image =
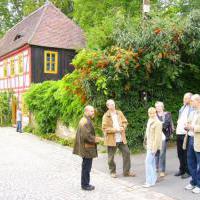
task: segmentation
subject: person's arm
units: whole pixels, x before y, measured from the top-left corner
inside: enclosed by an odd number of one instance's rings
[[[79,125],[80,126],[79,129],[80,127],[81,137],[82,137],[84,142],[89,143],[95,143],[95,135],[92,135],[91,130],[92,130],[86,119],[82,119]]]
[[[126,118],[122,112],[120,110],[120,112],[122,123],[124,130],[126,130],[128,123],[127,119]]]
[[[160,144],[161,144],[162,140],[162,123],[158,122],[157,124],[156,122],[155,128],[154,132],[155,130],[155,138],[154,136],[155,142],[154,140],[155,144],[155,149],[152,150],[152,153],[156,153]]]
[[[168,116],[169,124],[170,136],[175,130],[175,129],[173,121],[172,116],[170,112],[168,112]]]
[[[196,123],[194,127],[193,128],[194,132],[198,134],[200,134],[200,115],[199,115],[196,121]]]
[[[175,127],[174,124],[171,113],[170,114],[170,120],[171,118],[170,122],[172,133],[175,131]]]

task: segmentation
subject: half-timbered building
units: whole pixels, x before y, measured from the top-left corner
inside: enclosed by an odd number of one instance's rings
[[[73,71],[73,66],[70,64],[76,53],[76,50],[85,47],[85,41],[83,31],[76,24],[51,3],[46,3],[46,4],[25,18],[8,31],[0,41],[0,92],[7,91],[12,91],[17,100],[13,102],[12,108],[13,116],[13,123],[15,120],[15,112],[17,104],[22,105],[23,103],[22,94],[30,87],[31,83],[39,83],[48,80],[60,80],[65,74]]]

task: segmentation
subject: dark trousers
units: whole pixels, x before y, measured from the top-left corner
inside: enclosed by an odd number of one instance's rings
[[[200,164],[200,154],[199,152],[195,152],[194,149],[194,139],[193,137],[189,137],[188,149],[187,153],[188,159],[188,165],[189,171],[191,175],[192,179],[190,182],[191,185],[196,186],[200,188],[200,166],[199,168]]]
[[[180,165],[179,169],[181,173],[189,173],[187,162],[187,150],[184,150],[183,147],[183,143],[185,135],[177,135],[177,151],[180,164]]]
[[[81,179],[81,185],[82,187],[86,187],[89,186],[90,180],[90,173],[92,166],[92,160],[94,159],[90,158],[83,158],[82,163]]]
[[[17,130],[15,131],[22,133],[22,122],[21,121],[17,121]]]
[[[116,146],[108,146],[108,162],[110,173],[116,173],[116,165],[114,161],[114,156],[116,152],[117,148],[120,148],[118,149],[122,152],[123,162],[123,171],[124,175],[129,173],[130,167],[131,167],[130,156],[130,152],[128,147],[127,144],[123,144],[122,142],[118,143],[117,142]]]

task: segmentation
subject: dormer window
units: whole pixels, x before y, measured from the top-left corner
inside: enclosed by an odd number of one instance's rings
[[[22,37],[24,36],[21,34],[17,34],[14,39],[14,41],[15,41],[21,38]]]

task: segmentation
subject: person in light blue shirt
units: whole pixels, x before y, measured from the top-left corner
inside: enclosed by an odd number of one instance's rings
[[[17,110],[17,130],[15,131],[22,133],[22,112],[20,106]]]

